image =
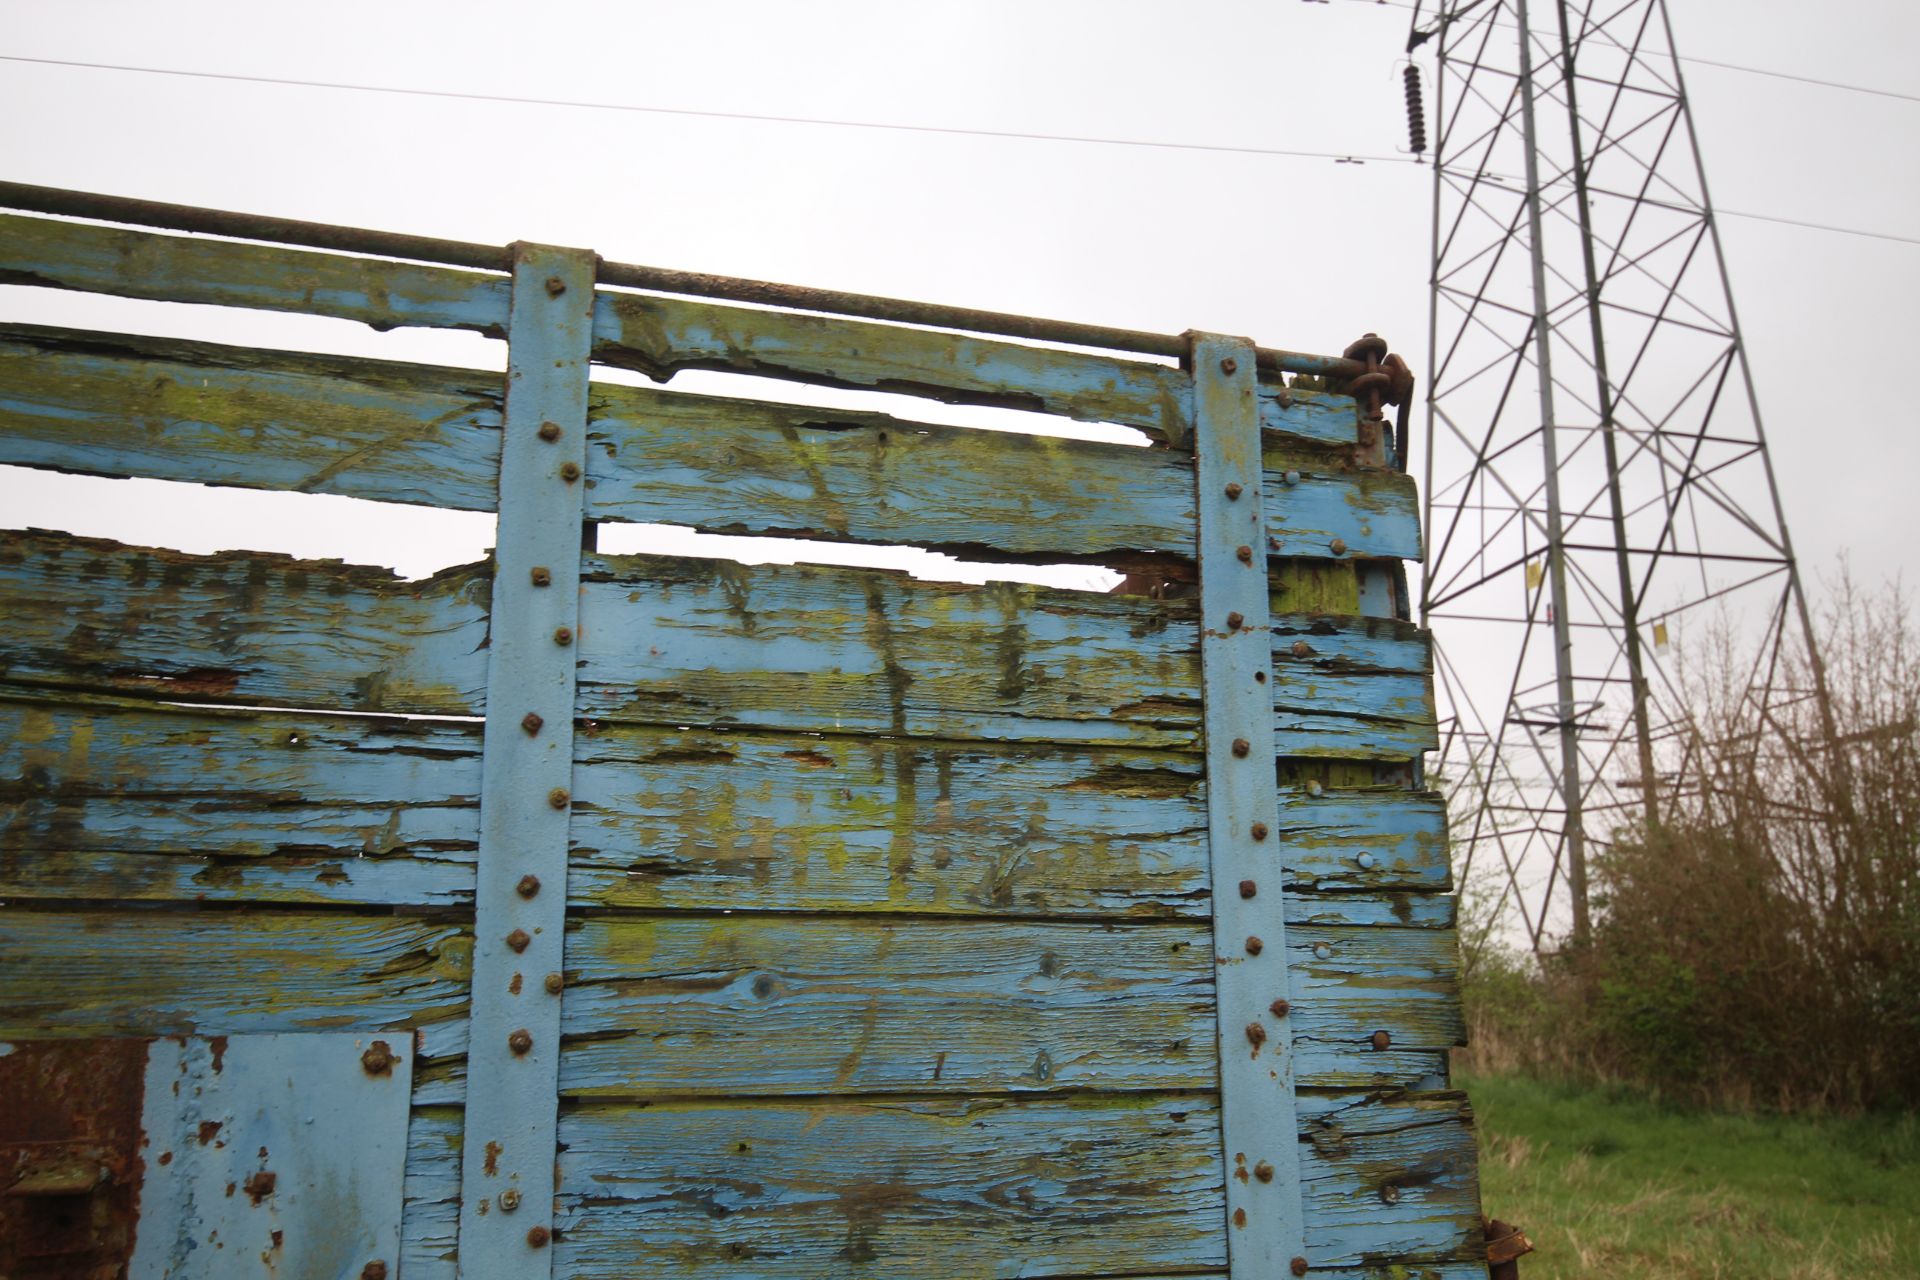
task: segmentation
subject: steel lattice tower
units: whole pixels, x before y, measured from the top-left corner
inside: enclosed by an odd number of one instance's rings
[[[1498,862],[1504,912],[1515,913],[1536,953],[1587,931],[1587,854],[1622,825],[1696,794],[1730,759],[1731,744],[1710,741],[1689,722],[1674,662],[1683,630],[1719,617],[1751,642],[1754,666],[1744,696],[1763,722],[1781,699],[1815,696],[1827,707],[1817,656],[1810,689],[1784,689],[1783,655],[1812,634],[1740,333],[1664,0],[1443,0],[1409,41],[1437,48],[1429,398],[1424,466],[1428,560],[1420,611],[1439,638],[1443,782],[1451,792],[1462,881]]]

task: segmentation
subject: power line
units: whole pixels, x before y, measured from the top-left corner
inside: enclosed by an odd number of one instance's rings
[[[427,89],[175,69],[0,54],[0,60],[41,65],[271,85],[523,105],[917,133],[1298,158],[1326,159],[1349,164],[1382,163],[1418,163],[1413,156],[1375,155],[1028,132],[721,111]]]
[[[1355,166],[1369,163],[1422,164],[1417,156],[1347,153],[1012,131],[666,107],[297,79],[0,54],[0,60],[39,65],[256,84],[520,105],[944,135],[1280,157],[1322,159]],[[1840,234],[1920,245],[1920,238],[1720,208],[1720,214]],[[1392,3],[1396,0],[1362,0],[1371,3]]]

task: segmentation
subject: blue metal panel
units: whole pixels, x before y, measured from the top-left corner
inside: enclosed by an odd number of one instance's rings
[[[395,1035],[328,1033],[159,1038],[148,1049],[141,1117],[145,1140],[138,1230],[127,1275],[134,1280],[236,1280],[289,1275],[315,1280],[357,1280],[369,1274],[397,1275],[411,1083],[411,1038]]]
[[[1201,601],[1201,641],[1222,1117],[1230,1271],[1233,1280],[1265,1280],[1305,1269],[1305,1238],[1299,1169],[1282,866],[1279,854],[1269,602],[1261,505],[1261,440],[1256,398],[1254,346],[1249,340],[1195,333],[1191,361],[1195,385],[1195,447]]]
[[[459,1274],[471,1280],[519,1280],[549,1274],[571,778],[589,354],[595,261],[591,252],[516,244],[495,571],[491,598],[465,1140],[463,1150]]]

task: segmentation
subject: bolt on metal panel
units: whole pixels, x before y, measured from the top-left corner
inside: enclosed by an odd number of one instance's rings
[[[550,1273],[564,939],[585,447],[595,256],[588,251],[516,244],[494,577],[491,601],[471,1018],[459,1239],[459,1275],[465,1280],[521,1280]]]
[[[1306,1270],[1296,1117],[1281,857],[1267,834],[1278,827],[1270,647],[1271,632],[1261,494],[1262,462],[1253,345],[1246,339],[1192,333],[1196,470],[1207,791],[1229,1264],[1232,1280],[1261,1280]]]

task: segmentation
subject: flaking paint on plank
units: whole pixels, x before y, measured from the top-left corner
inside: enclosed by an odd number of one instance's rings
[[[1212,1275],[1224,1263],[1215,1109],[1208,1094],[1098,1099],[872,1100],[581,1106],[561,1115],[564,1215],[556,1243],[560,1273],[582,1280],[658,1272],[730,1280],[797,1280],[865,1273],[930,1280],[970,1276],[1130,1277],[1161,1264],[1183,1276]],[[1353,1133],[1325,1127],[1304,1155],[1312,1275],[1323,1280],[1462,1280],[1485,1275],[1485,1261],[1469,1261],[1480,1243],[1471,1115],[1457,1095],[1356,1096],[1306,1093],[1301,1104],[1311,1116],[1344,1115]],[[402,1262],[411,1280],[449,1280],[461,1126],[458,1111],[417,1109],[411,1127]],[[1401,1191],[1389,1208],[1377,1193],[1389,1181]],[[676,1140],[690,1155],[663,1168]]]
[[[681,368],[704,368],[1030,409],[1076,418],[1137,426],[1166,438],[1183,438],[1191,412],[1191,378],[1166,364],[850,319],[733,306],[699,299],[602,291],[596,298],[594,359],[665,378]],[[119,296],[305,313],[359,321],[380,329],[408,326],[472,329],[497,337],[504,333],[510,292],[508,278],[460,269],[0,214],[0,282],[96,292]],[[1352,398],[1261,387],[1262,426],[1306,438],[1351,445],[1359,436]]]
[[[497,336],[504,334],[510,291],[508,278],[449,268],[280,247],[122,229],[17,215],[0,215],[0,282],[86,291],[125,297],[287,311],[360,321],[378,329],[412,326],[470,329]]]
[[[1191,555],[1193,537],[1191,464],[1187,455],[1167,450],[915,423],[884,415],[595,384],[587,470],[589,518],[678,524],[711,532],[782,535],[864,543],[934,545],[979,557],[1050,555],[1124,560],[1132,554]],[[0,326],[0,462],[84,473],[307,492],[471,510],[491,510],[495,504],[500,420],[500,375],[467,370],[25,326]],[[1396,471],[1351,470],[1336,452],[1301,458],[1295,449],[1286,456],[1298,482],[1268,474],[1268,506],[1276,553],[1322,555],[1335,538],[1362,556],[1417,556],[1418,521],[1412,482]]]
[[[1001,584],[973,587],[923,582],[892,572],[809,566],[744,566],[728,561],[588,555],[582,574],[579,712],[591,718],[656,724],[1193,749],[1199,732],[1193,604]],[[489,566],[466,566],[410,583],[381,570],[257,554],[198,556],[31,531],[0,534],[0,601],[11,621],[0,641],[0,677],[22,684],[111,690],[181,700],[474,716],[482,707]],[[1426,637],[1397,620],[1317,617],[1277,620],[1276,725],[1281,755],[1349,759],[1412,759],[1434,742]]]
[[[1191,419],[1192,379],[1183,370],[1145,360],[1030,346],[1003,340],[854,320],[734,306],[698,299],[602,292],[597,299],[595,359],[665,380],[682,368],[701,368],[922,396],[950,402],[997,405],[1133,426],[1165,440],[1185,439]],[[1351,446],[1358,438],[1358,424],[1351,397],[1306,393],[1283,395],[1279,385],[1261,387],[1261,424],[1294,436]]]
[[[1166,753],[666,730],[608,725],[577,739],[569,894],[574,905],[655,909],[933,912],[976,915],[1206,918],[1210,907],[1199,762]],[[87,707],[0,699],[0,896],[443,906],[470,901],[479,770],[477,729],[452,722],[100,705]],[[1287,871],[1291,913],[1325,922],[1449,926],[1444,813],[1437,796],[1388,790],[1311,792],[1284,786],[1273,849]]]
[[[624,1096],[751,1095],[1209,1087],[1212,963],[1200,925],[1097,925],[969,920],[891,921],[741,916],[578,920],[569,925],[563,1090]],[[351,1026],[420,1032],[419,1099],[458,1102],[471,936],[464,925],[418,919],[333,914],[10,909],[0,911],[0,1038],[309,1031]],[[1310,926],[1289,929],[1289,946],[1328,946],[1295,1018],[1302,1082],[1330,1087],[1404,1087],[1434,1072],[1444,1050],[1460,1039],[1450,936],[1442,931]],[[1389,1051],[1373,1050],[1367,1037],[1384,1028],[1395,1038]]]

